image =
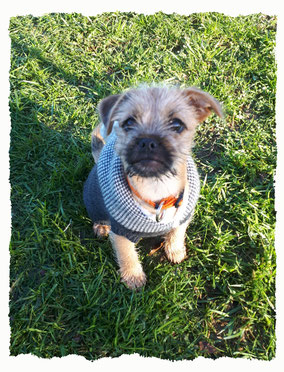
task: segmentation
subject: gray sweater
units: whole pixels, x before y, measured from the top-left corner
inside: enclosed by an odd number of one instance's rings
[[[154,221],[139,208],[134,200],[126,179],[122,163],[114,149],[116,138],[115,134],[112,133],[102,151],[97,164],[92,169],[84,186],[83,198],[89,216],[94,223],[98,223],[110,225],[112,230],[115,234],[123,236],[135,243],[144,237],[163,236],[173,228],[174,220],[167,223],[159,222]],[[187,204],[183,215],[179,217],[179,225],[188,220],[192,215],[199,196],[200,184],[196,167],[192,158],[188,155],[187,164],[187,176],[189,184],[189,191],[187,200],[182,201]]]

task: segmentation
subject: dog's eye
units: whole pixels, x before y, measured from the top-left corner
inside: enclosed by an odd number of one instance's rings
[[[122,127],[126,132],[132,130],[134,126],[136,123],[135,119],[131,117],[127,119],[123,122]]]
[[[175,118],[171,120],[170,125],[170,129],[175,132],[180,133],[185,129],[185,125],[184,124],[180,119]]]

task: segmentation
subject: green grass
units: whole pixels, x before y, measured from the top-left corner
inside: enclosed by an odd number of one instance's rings
[[[39,17],[26,16],[12,18],[10,24],[11,49],[10,92],[11,129],[10,170],[12,212],[10,321],[11,327],[10,355],[31,353],[44,358],[78,354],[90,359],[134,353],[171,360],[192,359],[200,355],[210,358],[226,356],[269,360],[275,357],[275,260],[274,237],[275,218],[273,178],[276,166],[275,115],[276,68],[274,55],[276,18],[261,14],[233,17],[215,13],[194,14],[187,16],[159,13],[147,16],[131,13],[106,13],[95,17],[85,17],[79,14],[51,14]],[[153,242],[140,242],[140,255],[148,280],[146,287],[138,292],[131,292],[121,283],[109,240],[94,240],[91,223],[82,204],[82,187],[93,164],[90,149],[90,132],[98,122],[96,106],[100,99],[142,82],[166,81],[187,86],[198,86],[212,94],[223,103],[226,114],[225,122],[212,116],[198,128],[194,153],[201,179],[201,194],[194,218],[187,235],[188,259],[179,265],[172,265],[165,260],[162,251],[149,255]]]

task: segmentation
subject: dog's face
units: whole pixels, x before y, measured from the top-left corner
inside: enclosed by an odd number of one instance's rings
[[[121,158],[126,172],[129,176],[152,177],[159,178],[164,175],[175,175],[180,164],[185,162],[191,148],[195,129],[198,123],[204,120],[213,110],[217,115],[222,116],[221,107],[216,100],[208,94],[195,88],[182,89],[174,88],[163,87],[148,87],[130,90],[124,94],[107,97],[99,104],[99,111],[103,122],[107,127],[109,134],[113,127],[113,123],[118,123],[115,129],[117,136],[116,151]]]

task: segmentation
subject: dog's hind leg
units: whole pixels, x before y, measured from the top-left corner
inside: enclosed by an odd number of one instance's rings
[[[95,236],[102,237],[107,237],[110,231],[110,227],[109,225],[105,225],[99,224],[94,223],[93,225],[93,229]]]

